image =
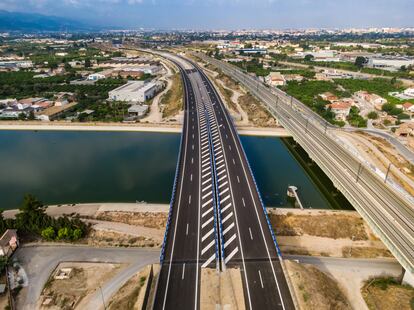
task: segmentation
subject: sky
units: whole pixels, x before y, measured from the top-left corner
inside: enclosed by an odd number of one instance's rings
[[[246,0],[0,0],[0,9],[9,11],[32,12],[48,15],[59,16],[86,21],[95,24],[133,28],[180,29],[258,29],[314,28],[382,27],[405,27],[414,26],[414,0]]]

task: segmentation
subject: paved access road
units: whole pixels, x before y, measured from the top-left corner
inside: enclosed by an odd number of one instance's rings
[[[275,93],[254,78],[244,73],[233,66],[211,58],[200,53],[196,55],[213,64],[243,84],[258,98],[263,102],[268,109],[292,135],[297,142],[305,149],[310,156],[330,178],[334,184],[345,196],[379,236],[406,270],[414,274],[414,210],[411,199],[383,182],[368,166],[356,159],[354,155],[344,148],[327,129],[328,125],[301,103],[279,90]]]
[[[131,248],[98,248],[86,246],[56,245],[37,245],[19,248],[13,256],[22,266],[25,270],[27,274],[29,282],[29,286],[20,291],[17,306],[18,309],[29,310],[36,309],[36,304],[41,292],[51,273],[59,263],[64,262],[76,261],[89,262],[102,262],[127,264],[127,266],[102,286],[102,292],[104,296],[105,302],[109,301],[111,296],[133,275],[148,264],[157,263],[159,251],[155,249]],[[90,301],[88,309],[94,310],[102,308],[102,297],[98,290]]]
[[[185,59],[163,55],[176,63],[180,69],[184,83],[185,97],[185,117],[175,192],[171,213],[171,221],[168,227],[162,266],[155,303],[155,309],[198,309],[200,290],[200,268],[215,268],[219,270],[237,267],[241,268],[246,309],[294,309],[289,290],[283,272],[273,235],[269,229],[267,217],[240,141],[231,119],[215,89],[207,77],[197,65]]]

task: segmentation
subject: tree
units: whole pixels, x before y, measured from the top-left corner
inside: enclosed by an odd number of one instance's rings
[[[310,54],[307,54],[304,58],[304,59],[306,62],[310,62],[314,60],[314,56]]]
[[[91,64],[91,60],[88,58],[85,59],[84,67],[86,68],[90,68],[92,65]]]
[[[43,238],[50,241],[55,239],[56,236],[55,231],[53,227],[50,226],[43,230],[42,229],[41,235]]]
[[[28,118],[28,120],[35,120],[35,115],[33,110],[30,110]]]
[[[374,111],[370,111],[372,112],[369,112],[367,116],[369,118],[367,119],[371,119],[373,120],[378,119],[378,113]]]
[[[24,195],[23,203],[19,211],[20,211],[16,216],[16,227],[20,230],[30,232],[40,233],[43,227],[48,226],[49,218],[45,213],[45,207],[41,201],[40,201],[31,194]]]
[[[356,57],[355,64],[355,66],[356,66],[360,69],[367,63],[367,59],[365,57],[360,56]]]

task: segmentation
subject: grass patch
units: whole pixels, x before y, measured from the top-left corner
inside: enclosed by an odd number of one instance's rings
[[[170,89],[163,96],[160,103],[164,106],[162,114],[163,114],[163,118],[170,117],[176,115],[179,111],[183,109],[183,86],[180,74],[176,73],[172,78],[172,85]]]

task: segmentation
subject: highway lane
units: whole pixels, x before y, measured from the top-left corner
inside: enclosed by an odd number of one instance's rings
[[[170,58],[180,69],[184,83],[185,103],[185,114],[175,196],[172,202],[171,221],[166,232],[165,255],[162,264],[154,306],[155,309],[198,309],[200,290],[200,268],[215,268],[224,270],[228,268],[239,267],[242,273],[246,309],[294,309],[290,293],[282,269],[281,258],[276,249],[273,237],[268,225],[268,220],[243,149],[230,117],[212,84],[200,69],[190,64],[184,59]]]
[[[318,122],[310,121],[306,113],[306,109],[301,108],[293,99],[291,103],[286,95],[276,97],[264,85],[259,85],[255,79],[248,77],[227,65],[222,67],[226,72],[245,84],[255,95],[265,103],[272,114],[276,115],[286,129],[290,131],[301,145],[321,167],[350,201],[380,236],[403,266],[412,272],[414,264],[414,246],[413,237],[414,218],[412,204],[397,192],[391,189],[367,168],[361,164],[346,150],[333,139],[329,133],[325,134],[326,127]],[[222,65],[216,61],[216,65]]]
[[[182,72],[184,88],[185,119],[183,130],[181,158],[179,160],[179,171],[177,187],[177,194],[173,203],[173,216],[167,236],[165,260],[162,264],[155,301],[154,309],[197,309],[199,302],[199,269],[198,265],[199,253],[199,199],[200,161],[199,120],[194,113],[198,113],[195,103],[194,93],[189,84],[188,77]],[[176,298],[181,296],[186,296],[186,298]]]
[[[293,304],[280,261],[267,221],[261,200],[239,138],[228,113],[216,90],[202,70],[199,70],[201,80],[205,88],[204,96],[209,96],[208,102],[212,108],[209,115],[212,129],[217,128],[217,144],[219,152],[224,151],[217,154],[217,162],[223,159],[223,164],[219,166],[217,170],[219,190],[219,206],[223,227],[222,241],[224,245],[224,263],[227,268],[239,267],[243,270],[245,299],[247,309],[294,309]]]

